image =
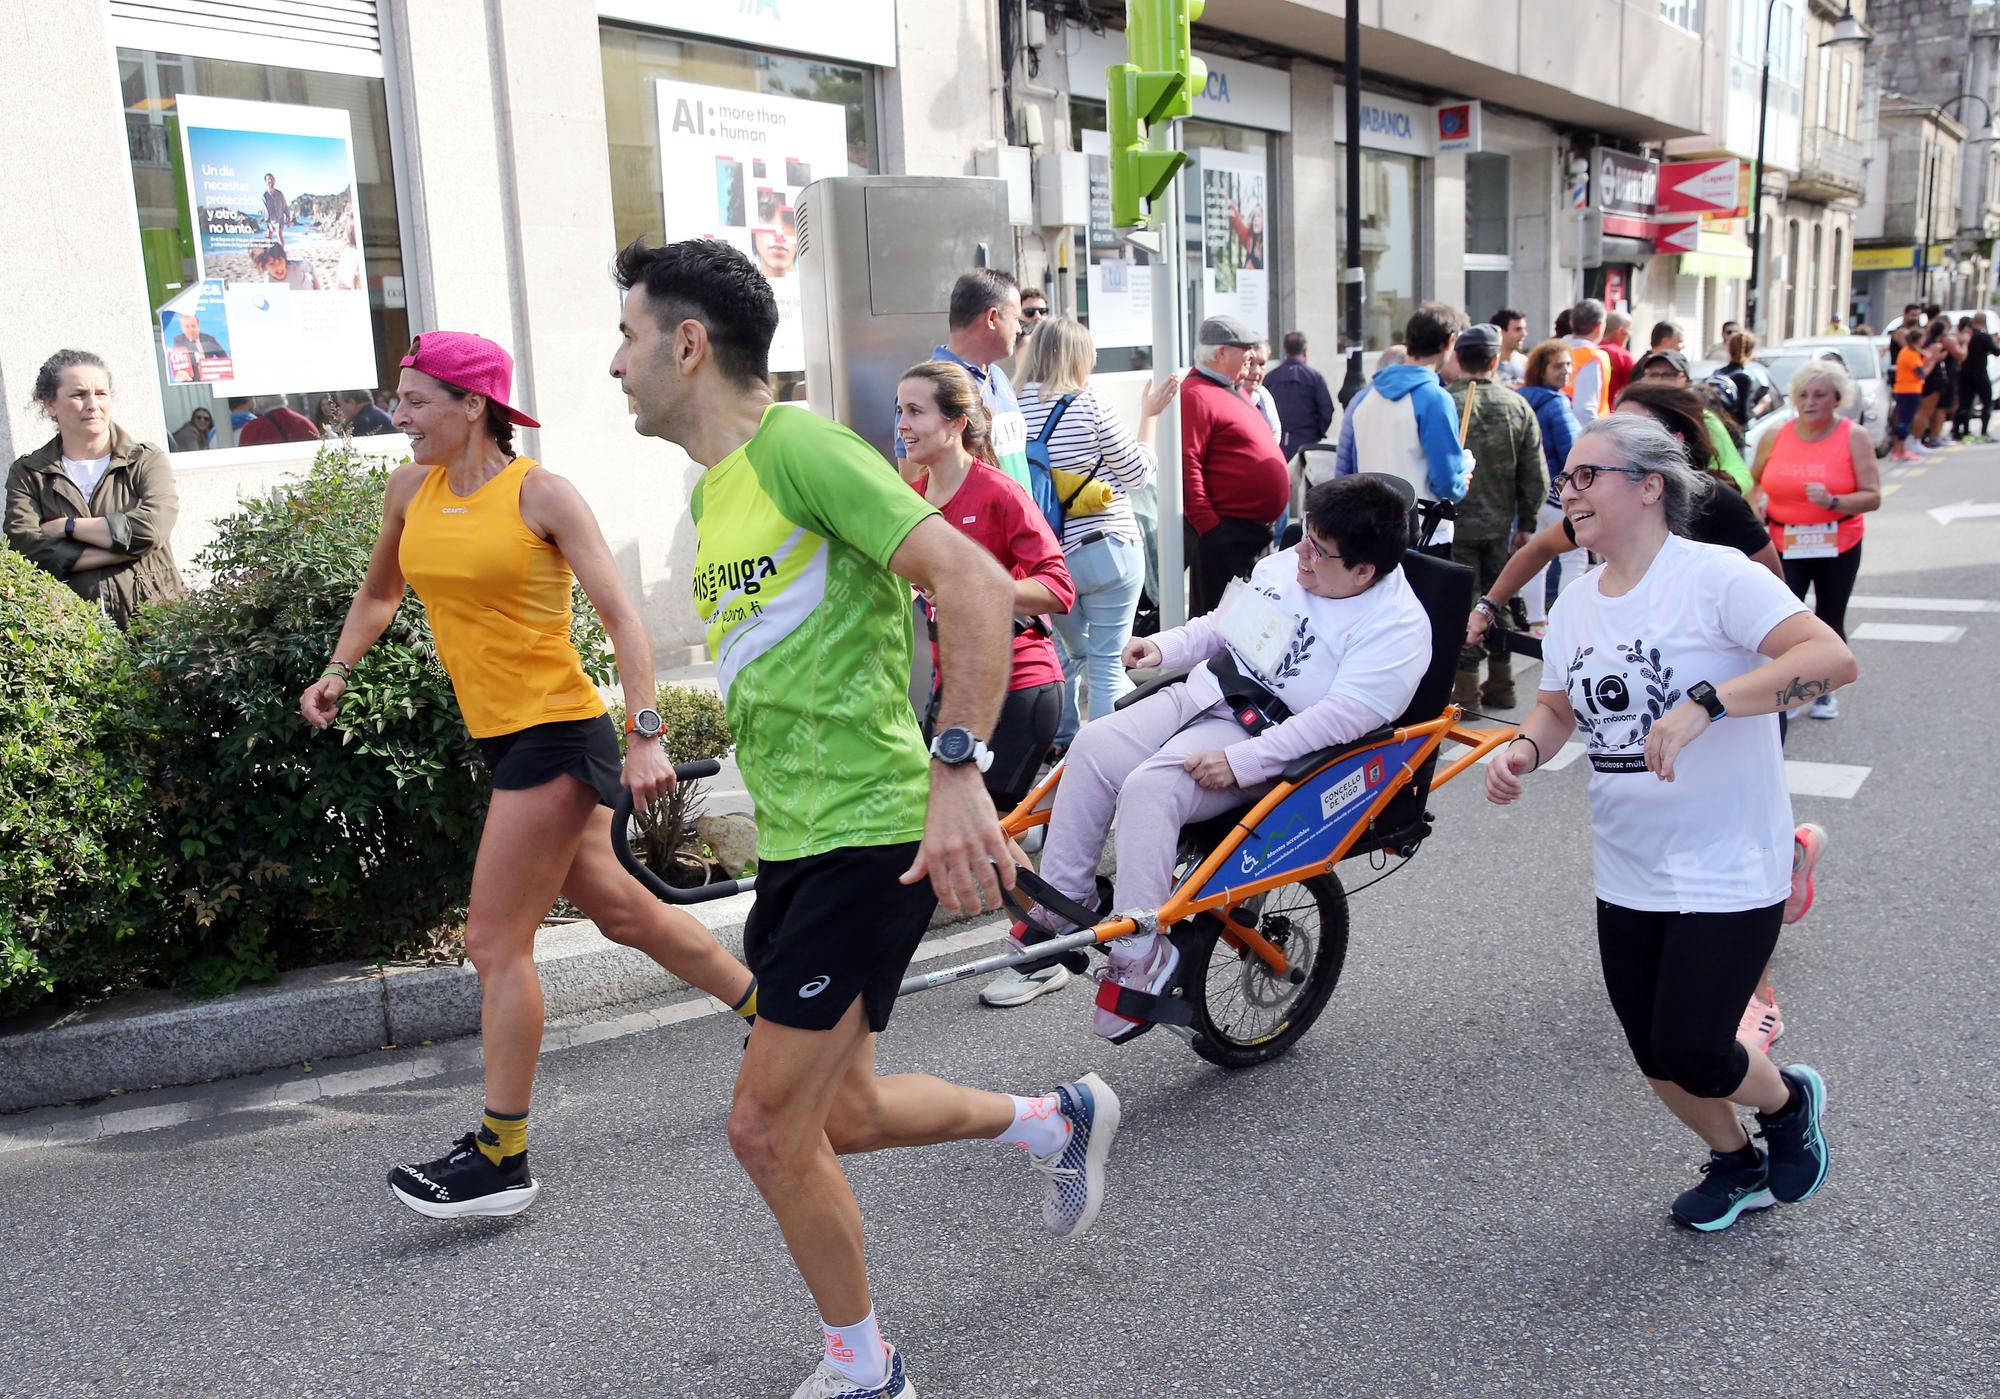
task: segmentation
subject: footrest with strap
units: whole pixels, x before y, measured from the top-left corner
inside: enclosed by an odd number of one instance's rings
[[[1186,999],[1167,995],[1158,995],[1130,989],[1107,980],[1099,984],[1095,1000],[1097,1007],[1136,1022],[1187,1027],[1193,1024],[1193,1007]]]

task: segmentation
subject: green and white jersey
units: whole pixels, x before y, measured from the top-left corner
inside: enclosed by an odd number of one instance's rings
[[[911,590],[887,564],[910,530],[935,512],[873,447],[847,428],[792,405],[773,404],[753,438],[705,473],[691,499],[699,539],[693,589],[737,748],[736,757],[755,807],[760,860],[790,860],[841,848],[889,845],[922,839],[928,794],[928,757],[908,694],[912,641]]]

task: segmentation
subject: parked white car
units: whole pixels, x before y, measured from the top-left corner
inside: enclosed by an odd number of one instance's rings
[[[1870,338],[1850,336],[1796,338],[1758,351],[1754,358],[1767,369],[1779,396],[1779,408],[1748,426],[1746,435],[1752,443],[1781,422],[1791,420],[1795,415],[1786,402],[1792,377],[1809,359],[1837,355],[1857,385],[1856,401],[1843,410],[1843,415],[1860,424],[1867,432],[1879,457],[1889,451],[1889,427],[1893,403],[1883,365],[1881,349]]]

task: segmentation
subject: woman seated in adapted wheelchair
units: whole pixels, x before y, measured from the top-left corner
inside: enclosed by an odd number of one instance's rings
[[[1237,581],[1215,611],[1168,632],[1131,641],[1123,656],[1128,668],[1194,667],[1185,684],[1172,684],[1081,729],[1064,763],[1043,848],[1041,875],[1062,894],[1092,907],[1100,855],[1116,815],[1115,907],[1156,909],[1171,893],[1181,826],[1242,807],[1266,791],[1291,760],[1374,731],[1404,712],[1433,657],[1430,621],[1401,569],[1410,534],[1407,503],[1391,486],[1366,476],[1349,476],[1314,486],[1307,495],[1305,532],[1297,547],[1262,558],[1247,584]],[[1100,979],[1136,991],[1158,995],[1173,984],[1180,955],[1168,937],[1142,932],[1106,944],[1109,966]],[[1100,1006],[1095,1012],[1095,1031],[1115,1043],[1136,1034],[1144,1025]],[[1069,932],[1052,913],[1033,911],[1045,933]]]

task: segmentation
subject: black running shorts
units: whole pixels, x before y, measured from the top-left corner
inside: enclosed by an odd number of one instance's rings
[[[758,1016],[791,1028],[815,1031],[831,1030],[859,996],[871,1030],[879,1033],[888,1024],[900,984],[937,904],[928,879],[905,886],[898,879],[916,859],[917,842],[886,846],[846,848],[793,860],[759,862],[755,898],[743,936],[747,964],[758,980]]]
[[[559,776],[570,776],[595,791],[602,806],[614,806],[621,788],[623,758],[609,714],[582,720],[549,722],[512,733],[476,740],[482,758],[493,775],[493,786],[499,790],[517,790],[538,787]]]

